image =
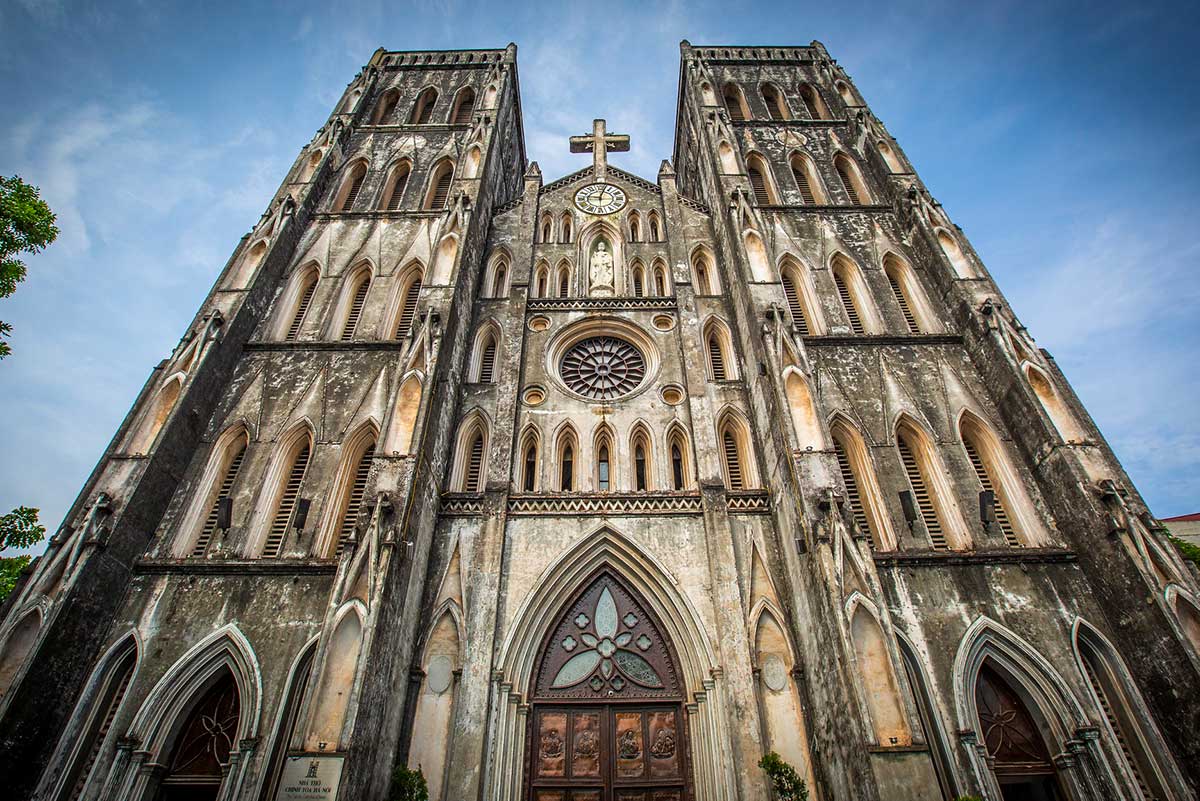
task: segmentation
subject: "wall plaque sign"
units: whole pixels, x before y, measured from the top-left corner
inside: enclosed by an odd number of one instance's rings
[[[289,755],[285,760],[275,801],[334,801],[338,792],[344,759],[342,755]]]

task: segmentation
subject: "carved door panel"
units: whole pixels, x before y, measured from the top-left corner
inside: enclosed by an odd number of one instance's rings
[[[679,674],[671,643],[644,603],[615,576],[605,571],[598,574],[559,616],[557,624],[549,630],[535,678],[528,742],[527,783],[529,801],[686,801],[689,797],[689,770]]]

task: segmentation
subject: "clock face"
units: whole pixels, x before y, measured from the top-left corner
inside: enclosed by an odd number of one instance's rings
[[[598,215],[607,215],[618,211],[623,208],[626,202],[626,196],[623,190],[616,186],[606,183],[594,183],[583,187],[575,193],[575,203],[580,210],[586,213]]]

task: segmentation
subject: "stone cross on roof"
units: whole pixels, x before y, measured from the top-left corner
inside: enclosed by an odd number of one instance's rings
[[[593,133],[589,136],[572,136],[569,140],[571,153],[592,152],[594,161],[594,180],[601,182],[606,181],[607,151],[620,152],[627,152],[630,148],[630,139],[628,135],[606,134],[606,119],[594,119],[593,124]]]

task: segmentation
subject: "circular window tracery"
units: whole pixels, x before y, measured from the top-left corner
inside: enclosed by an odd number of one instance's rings
[[[643,381],[646,375],[646,359],[635,346],[624,340],[609,336],[595,336],[580,341],[570,347],[562,357],[560,365],[560,374],[567,387],[579,395],[598,400],[609,400],[628,394],[637,388]]]

